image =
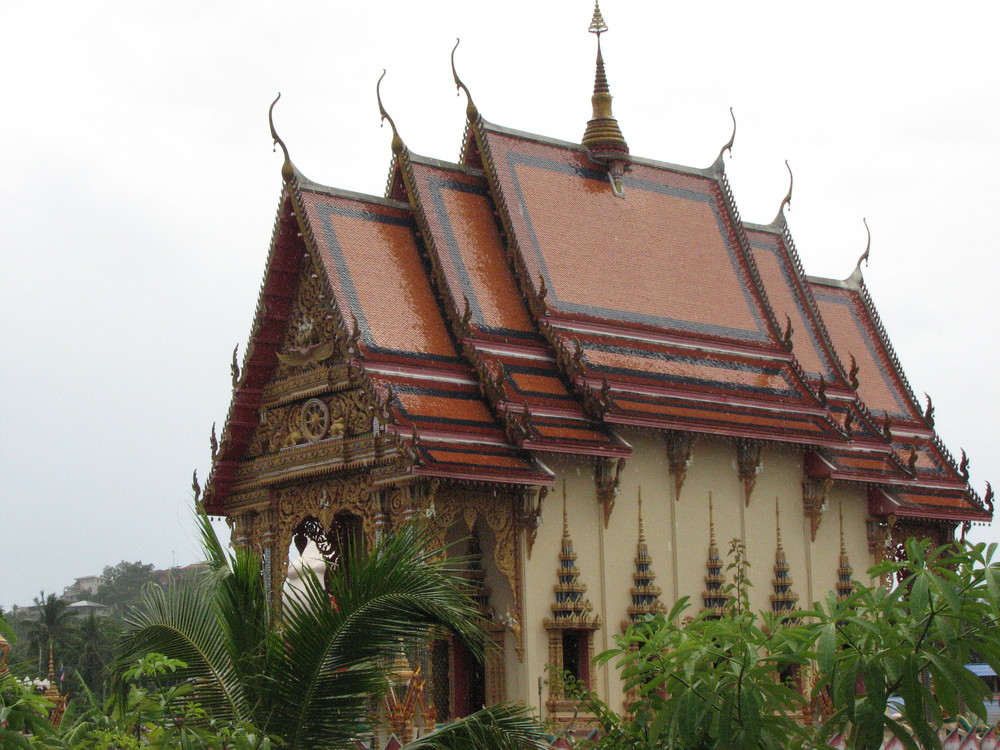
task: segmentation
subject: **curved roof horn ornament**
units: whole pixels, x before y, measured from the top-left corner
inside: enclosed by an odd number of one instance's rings
[[[793,193],[794,181],[794,176],[790,166],[788,160],[784,161],[789,174],[789,187],[786,196],[783,198],[776,216],[772,222],[772,226],[777,225],[782,226],[786,224],[785,213],[785,209],[790,207]]]
[[[394,155],[398,155],[402,151],[404,146],[393,120],[384,107],[380,93],[380,88],[382,81],[386,75],[386,71],[384,68],[377,83],[376,90],[377,100],[381,119],[380,126],[387,120],[390,124],[393,134],[391,147]]]
[[[846,280],[847,284],[859,289],[863,281],[863,277],[861,269],[862,261],[867,266],[869,261],[869,257],[871,242],[871,235],[870,230],[865,217],[863,220],[867,235],[867,241],[865,250],[858,260],[854,270]]]
[[[301,175],[291,161],[288,150],[283,141],[278,134],[274,125],[273,114],[274,109],[281,96],[280,91],[269,107],[268,116],[270,131],[273,141],[273,150],[280,146],[283,152],[284,160],[281,170],[282,177],[284,182],[288,183],[297,178],[301,178]]]
[[[731,158],[736,135],[737,124],[733,108],[731,106],[729,110],[732,120],[732,132],[728,141],[724,144],[711,168],[713,172],[720,173],[724,171],[724,162],[723,157],[728,150]]]
[[[457,96],[460,91],[464,91],[467,98],[467,117],[470,121],[478,118],[479,114],[468,87],[462,81],[458,75],[455,63],[455,53],[460,43],[460,39],[456,37],[456,42],[451,53],[451,66],[454,80],[457,90]]]

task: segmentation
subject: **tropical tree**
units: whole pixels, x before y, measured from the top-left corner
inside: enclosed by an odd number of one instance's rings
[[[909,750],[942,748],[936,729],[963,707],[985,721],[986,684],[964,667],[974,650],[996,670],[1000,670],[1000,569],[993,560],[997,545],[950,545],[934,549],[925,541],[908,540],[906,560],[884,562],[870,569],[869,576],[892,578],[894,587],[854,585],[854,592],[842,601],[833,593],[809,610],[776,615],[750,612],[745,598],[745,568],[734,565],[733,604],[719,617],[711,611],[683,620],[688,601],[682,599],[671,612],[632,625],[598,661],[617,665],[630,697],[628,715],[619,714],[592,695],[582,696],[603,727],[602,737],[589,745],[600,750],[652,750],[656,748],[756,750],[823,746],[841,732],[852,750],[878,750],[887,732],[897,736]],[[885,710],[892,696],[903,698],[903,718],[892,718]],[[802,721],[807,708],[825,707],[825,714],[814,725]]]
[[[47,674],[48,661],[50,653],[58,660],[66,656],[77,642],[77,624],[73,610],[69,609],[69,603],[51,593],[47,595],[43,591],[33,600],[38,612],[37,617],[25,619],[22,624],[25,630],[28,647],[37,654],[38,664],[38,676]]]
[[[199,525],[212,574],[199,581],[183,581],[166,589],[147,588],[141,605],[129,618],[112,672],[119,702],[127,699],[129,669],[148,653],[159,653],[181,664],[172,675],[175,682],[192,686],[191,697],[214,719],[248,724],[281,738],[289,749],[351,747],[373,705],[387,690],[387,657],[397,651],[399,642],[425,638],[431,626],[451,629],[474,654],[482,655],[486,641],[476,609],[462,590],[462,579],[440,550],[430,548],[431,532],[412,525],[380,541],[371,551],[349,543],[339,566],[327,576],[326,585],[306,569],[296,597],[288,597],[280,616],[275,613],[263,581],[259,557],[248,549],[224,550],[207,519],[202,517]],[[500,706],[470,715],[423,739],[414,746],[436,749],[471,746],[510,750],[542,746],[539,731],[520,708]]]
[[[132,562],[123,560],[113,566],[105,566],[102,572],[102,583],[93,596],[94,601],[108,605],[119,618],[123,617],[129,608],[140,601],[143,589],[148,585],[155,582],[153,574],[155,566],[151,564],[145,564],[140,561]]]

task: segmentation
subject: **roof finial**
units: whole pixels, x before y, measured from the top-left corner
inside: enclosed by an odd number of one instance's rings
[[[794,182],[794,177],[788,161],[785,159],[785,164],[789,174],[790,181],[788,190],[779,207],[778,213],[772,223],[772,225],[779,225],[784,224],[785,220],[784,211],[786,207],[790,207],[792,197]]]
[[[398,155],[403,150],[403,144],[393,120],[384,107],[381,99],[380,90],[381,83],[387,73],[384,68],[382,74],[378,80],[376,88],[377,99],[382,122],[388,120],[393,131],[393,135],[391,147],[394,155]]]
[[[453,76],[457,90],[464,91],[467,98],[467,117],[470,121],[478,118],[478,110],[474,103],[468,88],[461,80],[457,72],[455,64],[455,53],[460,43],[460,39],[456,38],[456,43],[451,53],[451,64]]]
[[[599,0],[595,0],[595,5],[593,17],[588,31],[597,35],[599,39],[601,33],[607,32],[608,28],[605,23],[599,7]]]
[[[283,152],[284,160],[281,170],[282,178],[285,183],[289,183],[295,177],[297,171],[290,159],[288,150],[283,141],[277,133],[273,119],[273,111],[277,103],[281,96],[280,91],[277,96],[270,106],[268,115],[271,137],[272,135],[274,147],[280,146]]]
[[[724,162],[723,158],[725,153],[729,151],[731,157],[733,145],[735,141],[737,124],[733,108],[731,106],[729,109],[733,125],[732,132],[729,140],[723,146],[720,150],[718,155],[711,168],[718,173],[724,171]]]
[[[871,236],[870,229],[867,224],[866,218],[862,218],[865,226],[867,237],[866,247],[859,259],[854,270],[845,282],[855,287],[860,287],[863,280],[861,265],[863,261],[868,266],[871,241]]]
[[[616,195],[623,198],[622,181],[624,173],[629,167],[629,148],[612,113],[612,98],[606,75],[600,40],[600,35],[608,30],[600,11],[599,4],[595,1],[594,15],[588,31],[597,35],[598,43],[594,92],[592,96],[592,118],[588,123],[581,143],[588,149],[591,160],[608,168],[610,181]]]

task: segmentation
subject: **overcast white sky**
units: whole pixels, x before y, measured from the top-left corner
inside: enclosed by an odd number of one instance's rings
[[[594,55],[590,0],[570,2],[212,2],[38,2],[0,3],[0,68],[4,73],[0,142],[0,605],[28,604],[40,589],[54,591],[122,559],[186,565],[199,555],[191,519],[190,471],[208,474],[210,425],[225,418],[230,395],[229,355],[248,335],[280,190],[280,154],[272,153],[266,118],[268,104],[281,91],[276,122],[298,168],[315,181],[382,196],[390,157],[388,128],[380,129],[374,85],[384,67],[383,99],[411,150],[448,161],[457,159],[466,108],[451,82],[449,51],[459,36],[458,67],[485,118],[507,126],[577,142],[589,117]],[[916,393],[930,392],[937,407],[938,431],[952,451],[968,450],[974,487],[1000,481],[995,435],[1000,419],[997,213],[1000,117],[995,10],[987,3],[840,2],[648,2],[605,0],[605,52],[616,114],[634,155],[706,167],[729,136],[731,105],[740,125],[728,172],[744,220],[768,223],[787,188],[786,158],[796,174],[789,224],[809,274],[847,277],[865,246],[864,216],[872,228],[872,252],[865,278]]]

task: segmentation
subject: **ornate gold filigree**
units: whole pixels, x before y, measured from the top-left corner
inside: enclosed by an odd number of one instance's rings
[[[517,518],[519,498],[511,494],[495,494],[485,491],[470,491],[464,488],[446,487],[438,490],[433,519],[435,525],[441,530],[442,538],[445,531],[460,520],[470,529],[478,518],[484,519],[494,536],[494,563],[497,569],[507,580],[515,607],[517,621],[523,621],[522,602],[520,594],[520,567],[517,546]],[[522,634],[519,630],[514,633],[518,640],[518,653],[523,647]]]
[[[819,478],[805,478],[802,483],[803,493],[802,499],[804,515],[809,519],[811,539],[814,542],[822,520],[822,514],[828,509],[828,494],[832,484],[832,480]]]
[[[614,506],[621,475],[626,463],[624,458],[619,458],[616,463],[612,458],[597,458],[595,464],[595,479],[598,501],[602,504],[604,525],[607,529]]]
[[[315,271],[311,257],[305,253],[302,261],[296,297],[291,307],[286,330],[278,355],[279,362],[275,377],[284,378],[306,367],[317,365],[340,353],[343,347],[342,337],[336,322],[333,305],[327,298],[321,278]]]
[[[674,501],[679,501],[682,488],[686,478],[687,471],[693,463],[692,452],[696,437],[693,433],[674,431],[669,431],[666,437],[667,451],[670,473],[674,481]]]
[[[749,506],[750,498],[756,483],[756,477],[762,470],[762,457],[763,447],[761,443],[750,439],[741,438],[737,440],[737,463],[740,481],[742,482],[745,505]]]

